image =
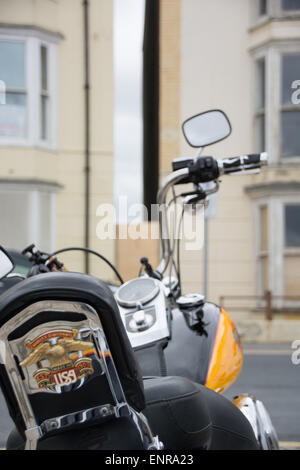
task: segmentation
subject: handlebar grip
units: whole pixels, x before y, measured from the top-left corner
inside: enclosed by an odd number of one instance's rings
[[[259,170],[262,166],[267,164],[268,160],[268,156],[266,152],[258,154],[251,154],[242,156],[227,158],[220,160],[216,160],[212,157],[199,157],[186,163],[189,171],[188,176],[184,182],[204,183],[217,180],[220,175],[227,174],[231,174],[239,172],[249,172],[252,170]]]
[[[267,164],[268,160],[268,155],[264,152],[265,153],[247,155],[219,160],[218,161],[218,165],[220,170],[220,174],[227,174],[234,173],[239,171],[243,171],[259,169],[262,166]]]

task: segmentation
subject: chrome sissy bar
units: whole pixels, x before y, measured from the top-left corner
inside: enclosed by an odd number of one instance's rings
[[[66,428],[75,423],[85,423],[97,419],[113,416],[117,418],[125,416],[132,420],[138,431],[143,447],[147,450],[159,450],[163,448],[157,436],[153,436],[146,417],[129,406],[124,393],[98,314],[90,305],[79,302],[59,301],[42,301],[34,303],[20,312],[14,317],[6,322],[0,330],[0,362],[4,365],[25,424],[25,433],[26,439],[25,450],[35,450],[39,440],[51,431]],[[79,337],[90,335],[93,340],[101,368],[107,379],[115,405],[103,404],[97,407],[78,411],[46,420],[39,425],[36,420],[28,395],[36,393],[62,393],[58,390],[56,385],[54,389],[33,387],[29,374],[25,374],[25,381],[21,374],[20,366],[16,359],[23,359],[26,352],[24,344],[28,339],[50,331],[69,328],[73,329],[79,325],[78,331]],[[86,320],[76,322],[69,322],[65,320],[50,321],[37,326],[20,338],[12,340],[7,339],[13,332],[37,314],[45,311],[50,312],[71,312],[85,315]]]

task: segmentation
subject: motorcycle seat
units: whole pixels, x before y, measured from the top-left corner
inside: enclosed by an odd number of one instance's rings
[[[146,400],[146,407],[143,413],[148,418],[153,434],[158,434],[167,449],[173,450],[184,449],[205,449],[209,447],[212,434],[212,424],[207,403],[202,391],[196,383],[182,377],[176,377],[168,376],[166,377],[144,377],[144,388]]]
[[[169,376],[170,377],[144,377],[144,387],[147,406],[144,411],[154,433],[159,435],[167,449],[200,449],[207,448],[211,450],[258,450],[258,444],[252,428],[248,420],[232,402],[223,396],[204,386],[185,378]]]

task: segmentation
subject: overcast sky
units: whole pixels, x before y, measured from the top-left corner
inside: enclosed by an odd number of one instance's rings
[[[114,49],[115,71],[115,198],[116,202],[119,195],[126,195],[130,203],[142,202],[142,54],[145,0],[114,0]]]

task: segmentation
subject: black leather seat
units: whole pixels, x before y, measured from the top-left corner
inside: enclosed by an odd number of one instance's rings
[[[231,401],[204,386],[181,377],[153,377],[144,379],[144,386],[147,406],[144,412],[150,423],[153,432],[161,437],[167,449],[200,449],[206,443],[209,450],[258,450],[258,444],[250,424],[246,418]]]
[[[197,384],[187,379],[180,377],[154,377],[150,378],[144,378],[144,386],[146,401],[146,407],[143,412],[148,419],[153,433],[158,435],[167,449],[201,449],[208,448],[210,444],[212,436],[212,424],[208,406],[202,391]]]

